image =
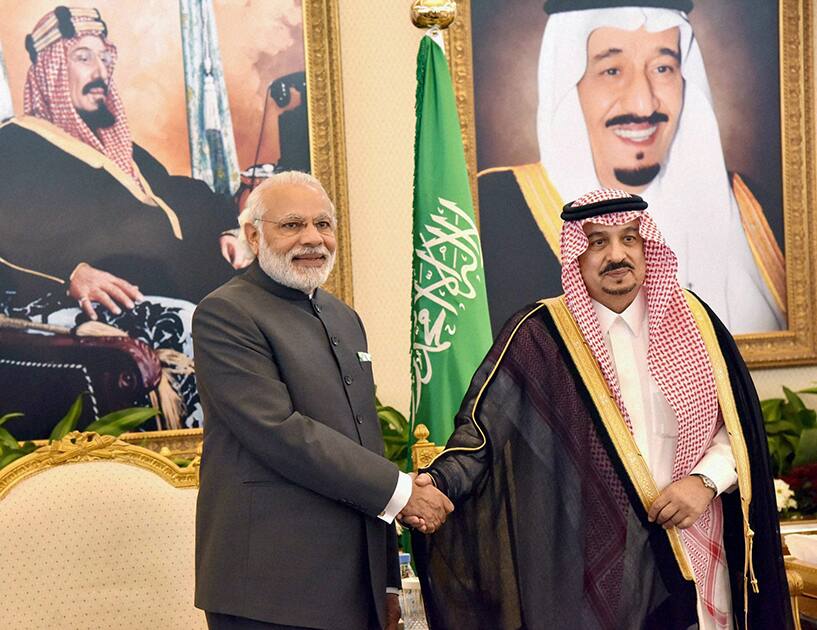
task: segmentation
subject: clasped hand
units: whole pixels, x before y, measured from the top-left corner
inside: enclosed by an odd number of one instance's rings
[[[419,474],[410,473],[413,479],[412,493],[407,503],[397,517],[399,521],[424,533],[430,534],[437,530],[445,521],[447,517],[454,509],[452,502],[434,486],[431,477],[426,473]]]
[[[674,526],[680,529],[686,529],[695,523],[714,498],[714,492],[703,484],[699,478],[693,476],[689,476],[672,483],[663,490],[653,503],[648,514],[648,520],[669,529]]]

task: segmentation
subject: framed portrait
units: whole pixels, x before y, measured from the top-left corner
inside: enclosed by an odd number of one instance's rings
[[[678,257],[680,283],[703,298],[735,334],[744,357],[752,368],[817,363],[817,330],[813,315],[815,304],[814,128],[813,5],[801,1],[669,0],[650,7],[591,8],[600,3],[571,0],[518,0],[501,6],[479,0],[459,0],[458,17],[448,31],[448,49],[474,194],[477,201],[492,322],[495,329],[522,304],[562,292],[559,273],[560,207],[587,191],[606,186],[642,195],[665,238]]]
[[[23,412],[4,426],[19,440],[45,437],[81,391],[86,393],[78,429],[118,408],[155,404],[163,411],[154,424],[126,438],[152,446],[192,449],[201,436],[201,409],[196,389],[190,323],[196,302],[249,264],[237,236],[237,217],[251,189],[272,173],[288,170],[309,171],[323,183],[338,212],[338,247],[335,267],[326,288],[351,304],[352,290],[337,5],[327,0],[209,0],[147,1],[77,0],[69,10],[44,0],[21,3],[1,0],[5,17],[0,27],[0,161],[3,171],[0,199],[5,234],[0,252],[0,413]],[[91,290],[102,277],[113,283],[106,296]]]

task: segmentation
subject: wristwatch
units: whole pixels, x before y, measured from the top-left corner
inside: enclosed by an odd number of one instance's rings
[[[719,495],[718,494],[718,489],[715,483],[707,476],[703,474],[699,473],[693,473],[689,476],[694,476],[699,478],[702,482],[705,487],[713,491],[715,496]]]

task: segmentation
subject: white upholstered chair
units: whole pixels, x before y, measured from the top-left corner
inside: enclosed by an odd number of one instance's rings
[[[191,468],[180,468],[161,454],[109,437],[75,432],[16,461],[0,471],[0,623],[7,629],[169,629],[206,628],[204,614],[193,607],[195,505],[198,485],[196,461]]]

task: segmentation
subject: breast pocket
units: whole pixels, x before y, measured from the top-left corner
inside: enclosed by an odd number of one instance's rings
[[[357,359],[360,370],[367,376],[373,381],[373,371],[371,355],[363,351],[358,351],[357,354]]]
[[[371,354],[365,351],[360,350],[356,354],[359,365],[363,368],[367,367],[371,368],[372,360]]]

